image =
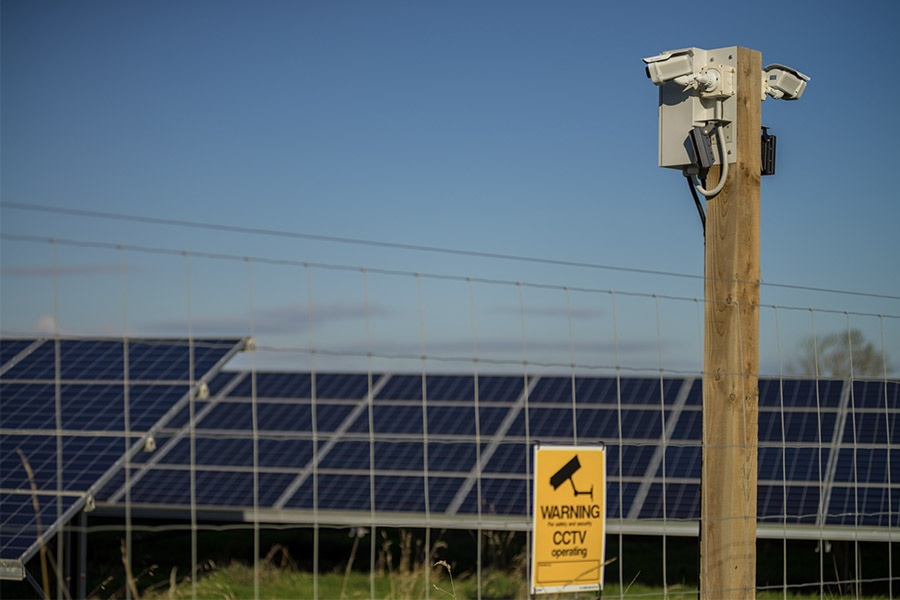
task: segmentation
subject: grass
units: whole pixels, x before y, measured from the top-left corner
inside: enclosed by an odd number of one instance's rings
[[[355,600],[373,598],[372,589],[374,584],[374,598],[387,600],[450,599],[462,600],[478,598],[478,583],[473,573],[450,577],[450,570],[439,566],[431,570],[428,591],[423,572],[401,574],[396,572],[379,573],[373,579],[366,573],[353,572],[349,574],[338,572],[320,574],[315,582],[312,573],[261,565],[258,574],[259,597],[266,599],[287,599],[320,598],[328,600]],[[255,597],[254,568],[237,562],[225,567],[206,572],[196,580],[196,598],[239,599]],[[526,582],[516,574],[491,572],[482,574],[481,599],[529,599]],[[625,587],[624,595],[618,585],[608,585],[603,592],[603,598],[632,598],[641,600],[697,598],[697,590],[692,586],[671,585],[668,590],[634,584]],[[164,582],[144,591],[141,597],[150,600],[166,600],[192,597],[192,583],[184,579],[173,588]],[[790,592],[786,595],[780,590],[757,591],[758,600],[809,600],[815,596]],[[546,595],[547,599],[572,600],[597,598],[593,593]],[[841,598],[839,594],[831,595],[826,594],[825,598]],[[867,596],[865,600],[876,600],[880,597]]]
[[[472,576],[451,578],[444,568],[435,568],[431,572],[427,591],[424,573],[407,574],[381,573],[372,578],[366,573],[353,572],[349,574],[336,572],[320,574],[316,582],[312,573],[279,569],[262,564],[258,574],[259,597],[271,599],[290,598],[294,599],[311,598],[357,600],[371,598],[374,584],[374,598],[395,600],[427,598],[477,598],[477,580]],[[255,597],[254,570],[252,566],[235,563],[226,567],[209,572],[198,578],[196,588],[197,598],[219,598],[234,599]],[[523,584],[511,575],[493,573],[482,575],[482,598],[527,598]],[[191,581],[182,581],[174,589],[164,583],[144,591],[142,598],[153,600],[193,597]]]
[[[486,536],[482,553],[484,567],[479,580],[474,572],[472,540],[462,537],[445,538],[443,532],[426,547],[422,539],[409,530],[379,531],[379,546],[361,541],[368,533],[364,530],[328,532],[320,546],[320,574],[313,576],[308,539],[297,539],[297,533],[265,540],[270,552],[259,560],[254,572],[252,554],[248,555],[246,534],[204,536],[200,555],[208,557],[197,565],[197,577],[191,582],[178,536],[144,540],[134,548],[141,567],[135,571],[132,597],[156,599],[196,598],[320,598],[325,600],[378,599],[408,599],[529,598],[526,576],[527,553],[521,543],[491,533]],[[696,553],[669,540],[668,580],[676,583],[663,590],[654,567],[662,561],[657,540],[642,545],[638,539],[629,546],[627,574],[614,566],[608,567],[604,598],[666,599],[678,600],[698,597],[691,559]],[[120,546],[117,560],[98,561],[97,575],[102,575],[104,584],[93,591],[91,597],[124,598],[127,578],[121,577],[124,551]],[[759,600],[809,600],[819,597],[819,585],[792,588],[787,594],[778,586],[756,591]],[[845,587],[825,583],[823,599],[874,600],[885,596],[856,596]],[[541,600],[595,599],[596,593],[542,595]],[[797,581],[817,581],[806,572],[797,573]],[[619,574],[628,582],[624,590],[617,585]],[[873,586],[872,592],[886,593],[886,585]],[[770,552],[761,552],[760,557],[781,558]],[[375,564],[375,575],[367,573],[370,564]],[[374,563],[370,554],[377,553]]]

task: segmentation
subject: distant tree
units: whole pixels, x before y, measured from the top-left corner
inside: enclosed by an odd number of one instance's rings
[[[801,342],[798,357],[788,365],[788,371],[793,374],[811,377],[848,378],[851,374],[855,377],[884,377],[891,370],[888,364],[888,358],[870,342],[866,340],[861,331],[854,329],[820,336],[811,337]]]

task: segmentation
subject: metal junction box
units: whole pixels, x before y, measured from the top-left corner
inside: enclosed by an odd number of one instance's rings
[[[651,59],[644,59],[650,64],[655,60],[661,65],[673,60],[683,65],[688,60],[695,78],[714,81],[705,87],[684,83],[685,78],[667,81],[660,86],[659,105],[659,167],[683,169],[693,164],[690,134],[694,126],[704,126],[717,118],[727,123],[723,127],[728,163],[734,163],[737,159],[734,145],[733,128],[736,112],[736,101],[734,91],[736,87],[737,46],[709,50],[690,48],[672,51]],[[716,164],[721,164],[718,141],[713,133],[713,150]],[[716,115],[716,103],[721,103],[721,115]],[[666,67],[655,66],[657,73]]]

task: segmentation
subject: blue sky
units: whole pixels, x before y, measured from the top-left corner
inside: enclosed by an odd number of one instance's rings
[[[632,347],[628,362],[677,370],[697,366],[698,325],[695,304],[651,297],[702,298],[703,244],[696,213],[681,173],[657,167],[657,90],[645,76],[641,59],[671,48],[745,46],[763,52],[763,63],[787,63],[813,78],[800,102],[764,101],[763,121],[779,139],[777,174],[762,180],[762,303],[825,310],[816,313],[770,310],[762,315],[763,363],[771,368],[809,332],[858,327],[900,361],[900,207],[893,141],[900,137],[893,40],[900,21],[899,5],[890,1],[722,3],[706,13],[683,3],[521,2],[12,2],[2,3],[0,138],[2,309],[3,333],[21,333],[56,327],[67,333],[184,333],[186,296],[194,332],[253,332],[277,347],[308,345],[309,274],[302,262],[372,268],[366,279],[356,271],[314,268],[315,343],[341,353],[370,344],[401,344],[400,354],[472,353],[472,342],[521,355],[522,321],[532,350],[546,344],[584,364],[612,361],[597,348]],[[55,280],[52,245],[12,239],[11,235],[283,259],[297,264],[248,266],[238,261],[171,255],[59,244]],[[379,246],[22,209],[23,205],[375,241]],[[465,277],[624,292],[614,307],[604,294],[528,287],[527,303],[516,286],[466,282]],[[414,250],[399,245],[546,259],[536,262]],[[462,278],[449,280],[383,274],[378,269]],[[368,333],[359,317],[369,310]]]

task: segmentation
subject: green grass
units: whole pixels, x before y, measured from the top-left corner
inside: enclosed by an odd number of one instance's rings
[[[312,598],[354,600],[372,598],[372,585],[374,585],[374,597],[382,599],[457,598],[477,598],[477,580],[472,576],[451,578],[445,569],[432,569],[427,592],[424,573],[410,574],[389,573],[376,575],[373,580],[368,574],[354,572],[345,577],[343,573],[320,574],[316,581],[311,573],[278,569],[267,566],[260,567],[256,583],[253,567],[236,563],[227,567],[204,574],[196,582],[197,598],[254,598],[257,584],[260,598],[274,599],[287,598],[295,599]],[[482,598],[527,598],[522,582],[506,574],[484,574],[482,578]],[[148,599],[191,598],[193,593],[191,581],[180,581],[173,591],[165,582],[145,591],[142,597]]]
[[[259,599],[290,599],[319,598],[327,600],[355,600],[373,598],[372,589],[374,584],[374,598],[387,600],[452,599],[462,600],[478,598],[478,583],[473,573],[453,577],[452,583],[447,569],[436,568],[431,571],[427,590],[424,572],[412,573],[384,573],[376,575],[373,581],[369,574],[354,572],[346,576],[338,572],[321,574],[315,579],[311,573],[283,569],[262,565],[258,572]],[[255,574],[252,566],[235,563],[225,567],[204,573],[196,581],[196,598],[242,599],[255,597]],[[624,594],[617,585],[607,585],[602,598],[630,598],[643,600],[668,599],[677,600],[698,597],[695,587],[673,585],[667,590],[634,584],[626,587]],[[525,599],[529,598],[526,582],[517,575],[493,572],[482,574],[481,595],[485,600],[506,598]],[[151,600],[192,598],[192,582],[181,579],[174,589],[164,582],[142,591],[142,597]],[[781,590],[757,592],[758,600],[809,600],[817,596],[793,593],[784,594]],[[596,598],[592,593],[546,595],[547,599],[571,600]],[[840,594],[830,595],[826,594],[825,598],[841,598]],[[875,600],[879,597],[867,596],[865,600]]]

